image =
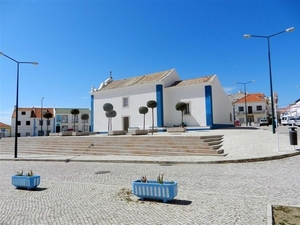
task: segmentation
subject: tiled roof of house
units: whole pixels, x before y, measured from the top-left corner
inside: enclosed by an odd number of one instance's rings
[[[151,83],[160,81],[166,76],[174,70],[175,69],[172,69],[168,70],[151,74],[144,75],[130,78],[119,80],[113,81],[110,83],[104,86],[100,89],[97,91],[109,90],[119,88],[126,87],[143,84]]]
[[[7,124],[0,122],[0,128],[11,128],[11,126]]]
[[[32,113],[31,114],[30,117],[35,118],[33,117],[40,118],[41,118],[42,114],[42,112],[41,108],[37,108],[34,107],[30,108],[19,108],[18,110],[19,112],[23,111]],[[43,108],[43,112],[45,112],[47,110],[54,115],[53,108]],[[16,117],[16,113],[14,109],[12,116],[12,118],[15,118]]]
[[[255,93],[253,94],[247,94],[246,97],[246,102],[262,102],[266,101],[265,99],[265,95],[261,93]],[[243,97],[241,98],[234,103],[244,103],[245,101],[245,97]]]
[[[171,87],[178,86],[185,86],[192,85],[196,84],[205,83],[212,80],[213,77],[215,77],[215,75],[211,75],[209,76],[208,76],[197,78],[186,80],[182,80],[174,82],[171,86]]]

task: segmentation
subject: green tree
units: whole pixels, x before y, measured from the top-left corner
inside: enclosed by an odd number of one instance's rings
[[[48,129],[48,123],[49,119],[53,117],[53,114],[47,110],[47,111],[43,113],[43,118],[46,118],[47,120],[47,126],[46,133],[47,131],[46,135],[49,136]]]
[[[108,131],[112,130],[112,119],[114,116],[115,118],[117,114],[115,110],[110,110],[112,111],[108,111],[105,113],[107,118],[108,118],[109,122],[108,127]]]
[[[89,115],[87,114],[82,114],[81,117],[82,121],[83,119],[84,125],[84,130],[82,131],[85,131],[85,121],[89,119]]]
[[[177,111],[181,111],[181,125],[183,128],[183,113],[187,108],[187,104],[184,102],[178,102],[175,107]]]
[[[112,128],[112,119],[110,119],[116,116],[116,113],[113,109],[113,105],[110,103],[106,103],[103,105],[103,109],[106,113],[105,114],[108,119],[108,133]]]
[[[73,115],[73,120],[74,124],[73,127],[73,131],[75,131],[75,120],[77,116],[80,112],[78,109],[73,109],[69,112]]]
[[[152,109],[152,134],[153,136],[154,122],[154,114],[153,109],[157,107],[157,102],[154,100],[149,100],[147,103],[147,107]]]
[[[139,108],[139,113],[144,115],[143,126],[143,130],[145,130],[145,114],[148,113],[148,108],[144,106],[143,106]]]

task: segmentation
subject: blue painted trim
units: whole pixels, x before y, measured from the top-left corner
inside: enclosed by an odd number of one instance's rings
[[[36,133],[36,119],[34,119],[33,129],[34,127],[33,131],[34,129],[33,133],[33,136],[36,136],[35,131]]]
[[[56,121],[54,116],[53,119],[53,126],[52,130],[53,128],[52,132],[55,133],[56,133]]]
[[[94,132],[94,95],[91,95],[91,116],[90,123],[91,121],[90,128],[90,132]]]
[[[206,113],[206,126],[214,127],[213,126],[213,115],[212,98],[212,88],[209,84],[209,86],[205,86],[205,97]]]
[[[232,124],[212,124],[214,125],[210,128],[215,129],[229,128],[236,127]]]
[[[163,103],[163,86],[161,85],[156,85],[156,94],[157,110],[157,127],[163,127],[164,125],[164,120]]]

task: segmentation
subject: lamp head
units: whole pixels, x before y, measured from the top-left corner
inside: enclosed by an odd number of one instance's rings
[[[1,53],[0,51],[0,55],[3,55],[2,51]]]
[[[290,32],[294,31],[295,28],[293,27],[289,28],[288,28],[284,31],[288,32]]]
[[[243,37],[246,38],[251,38],[251,35],[249,34],[244,34]]]
[[[38,62],[31,62],[31,64],[36,65],[38,65]]]

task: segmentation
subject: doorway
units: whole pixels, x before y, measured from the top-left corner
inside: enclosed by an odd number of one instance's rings
[[[128,133],[129,123],[129,117],[123,117],[123,130],[127,131]]]

